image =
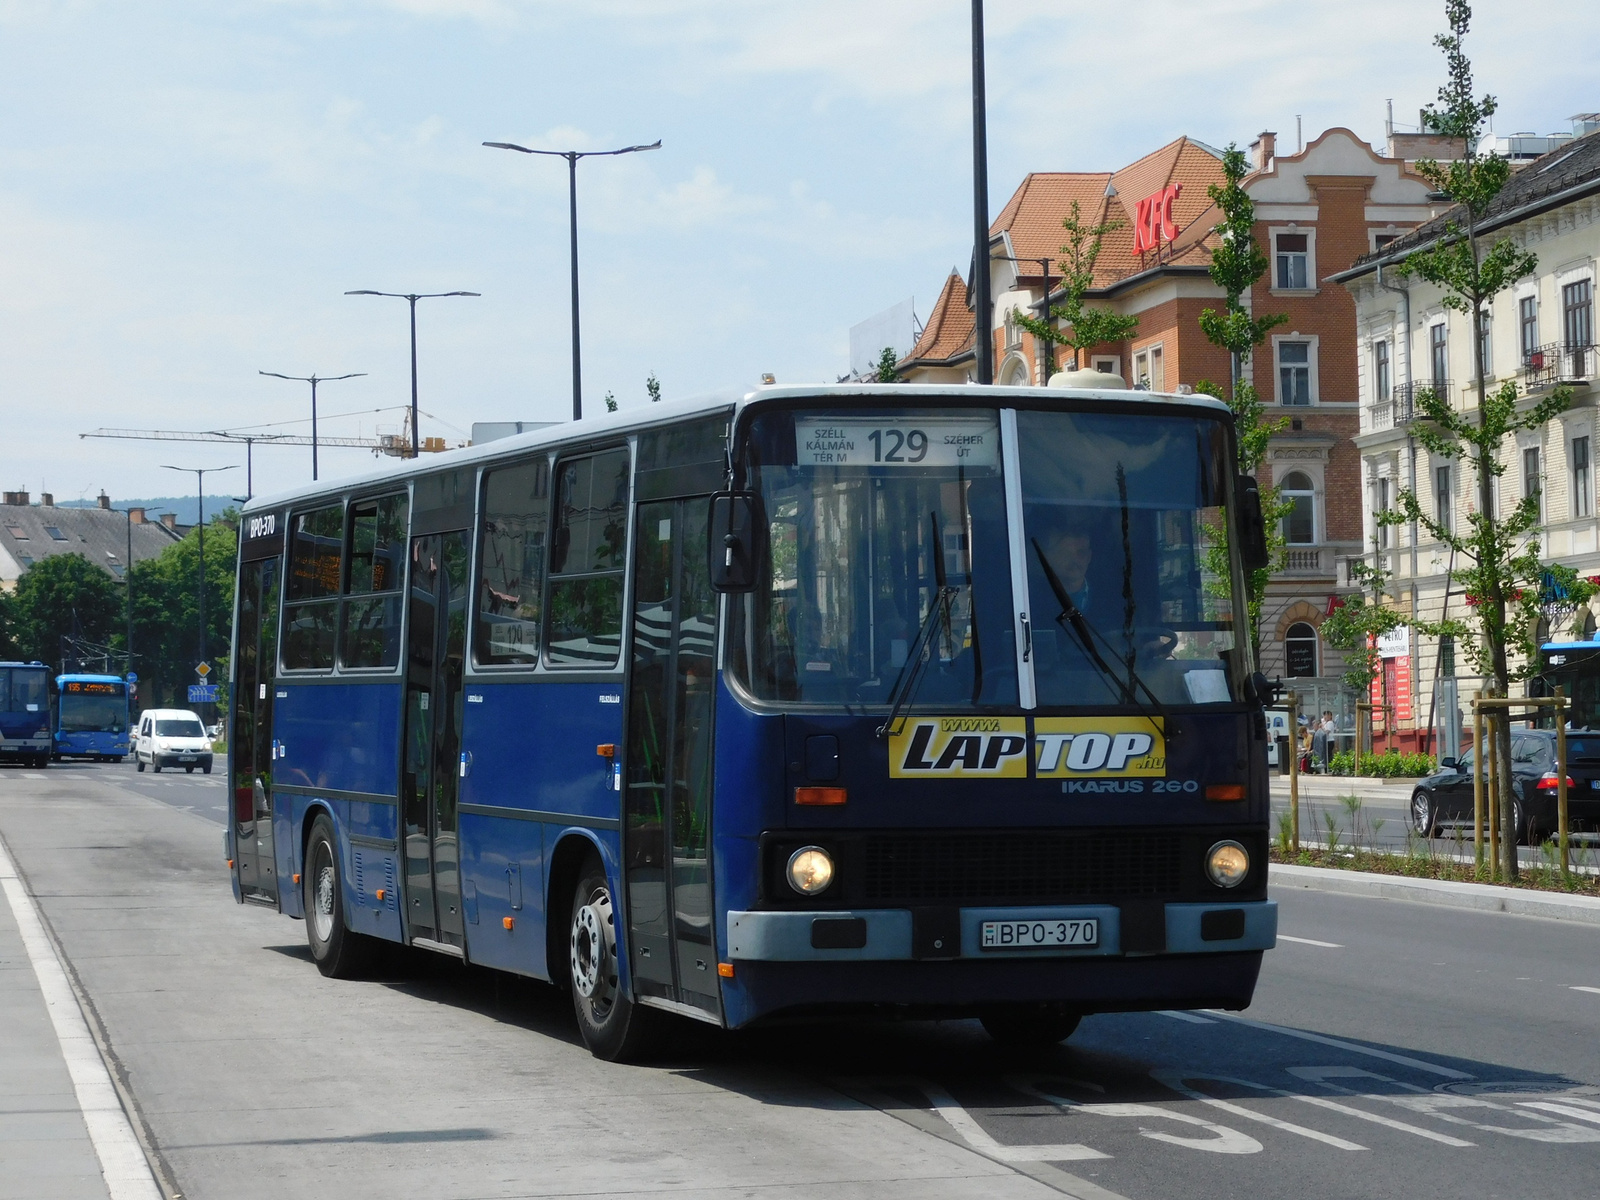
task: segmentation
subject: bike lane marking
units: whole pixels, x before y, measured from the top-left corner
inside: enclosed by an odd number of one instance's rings
[[[1167,1069],[1156,1069],[1150,1073],[1152,1078],[1179,1093],[1232,1114],[1344,1150],[1361,1151],[1369,1149],[1363,1145],[1254,1111],[1237,1104],[1214,1097],[1187,1086],[1186,1080],[1195,1079],[1228,1083],[1271,1095],[1293,1097],[1293,1093],[1234,1077]]]
[[[1051,1077],[1035,1078],[1012,1074],[1004,1079],[1008,1086],[1052,1104],[1065,1113],[1081,1112],[1090,1115],[1110,1117],[1161,1119],[1203,1128],[1213,1136],[1207,1137],[1190,1137],[1141,1126],[1138,1131],[1141,1136],[1169,1144],[1213,1153],[1234,1154],[1260,1153],[1264,1148],[1259,1141],[1229,1127],[1186,1114],[1143,1103],[1082,1102],[1060,1095],[1056,1089],[1066,1086],[1091,1086],[1102,1092],[1098,1085],[1084,1085],[1077,1081]]]

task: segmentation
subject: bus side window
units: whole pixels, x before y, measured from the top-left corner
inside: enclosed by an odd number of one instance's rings
[[[542,459],[486,472],[475,621],[474,656],[479,665],[532,664],[538,662],[542,619],[542,594],[545,581],[549,494],[549,464]]]
[[[393,668],[399,661],[402,597],[407,529],[407,498],[404,494],[353,503],[350,507],[347,596],[341,604],[340,663],[343,668]]]
[[[553,666],[579,666],[606,669],[616,666],[620,650],[630,471],[629,451],[624,448],[558,463],[555,475],[555,518],[551,551],[546,662]]]
[[[288,575],[282,639],[283,666],[286,670],[331,669],[333,665],[343,546],[343,504],[295,514],[291,527],[291,561]]]

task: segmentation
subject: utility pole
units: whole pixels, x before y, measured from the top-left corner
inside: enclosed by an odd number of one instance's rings
[[[324,382],[344,380],[357,377],[362,377],[367,373],[354,373],[333,377],[319,377],[315,375],[304,377],[294,377],[275,372],[258,371],[258,374],[293,381],[308,382],[311,386],[311,395],[312,429],[311,438],[313,481],[318,480],[317,399],[317,384]]]
[[[166,465],[162,468],[197,474],[198,502],[199,506],[197,527],[199,564],[198,573],[197,604],[199,620],[198,639],[198,662],[206,662],[208,653],[208,643],[205,614],[204,502],[203,479],[205,473],[216,473],[237,468],[236,464],[222,467],[197,469]]]
[[[982,0],[972,0],[972,31],[973,183],[974,190],[973,213],[974,246],[973,257],[973,293],[977,382],[990,385],[993,381],[993,353],[989,263],[989,211],[987,178],[984,20]]]
[[[410,314],[411,423],[411,458],[417,458],[420,451],[418,429],[418,387],[416,321],[416,304],[419,299],[426,298],[461,297],[479,297],[479,293],[467,291],[427,294],[408,294],[390,293],[367,289],[346,291],[345,295],[366,295],[405,299],[409,302]]]

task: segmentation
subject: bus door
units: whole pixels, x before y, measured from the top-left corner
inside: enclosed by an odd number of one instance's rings
[[[235,853],[240,890],[245,898],[276,902],[278,897],[273,838],[271,798],[273,758],[272,718],[277,642],[281,558],[272,557],[241,564],[236,657],[232,688],[234,711],[231,737],[232,793]]]
[[[624,845],[631,966],[636,990],[720,1015],[709,848],[710,843],[716,602],[707,567],[708,496],[638,504],[632,648],[629,676]]]
[[[464,943],[460,896],[457,805],[459,791],[469,544],[466,530],[413,537],[410,549],[409,614],[402,786],[407,907],[410,936],[461,947]]]

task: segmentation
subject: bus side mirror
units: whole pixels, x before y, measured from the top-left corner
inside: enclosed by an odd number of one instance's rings
[[[743,592],[752,590],[756,582],[757,547],[756,542],[758,499],[754,492],[729,492],[712,495],[708,532],[708,565],[712,587],[719,592]]]
[[[1235,483],[1235,503],[1240,543],[1239,551],[1242,563],[1247,571],[1268,567],[1270,560],[1259,487],[1255,477],[1239,475]]]

